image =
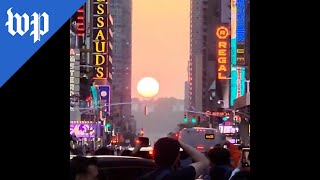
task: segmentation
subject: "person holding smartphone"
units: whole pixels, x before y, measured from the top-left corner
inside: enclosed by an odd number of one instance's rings
[[[222,134],[222,139],[224,139],[222,143],[221,142],[221,146],[226,147],[226,149],[228,149],[230,153],[231,157],[231,162],[234,168],[236,168],[238,165],[238,163],[241,158],[241,152],[236,145],[232,144],[231,142],[226,139],[225,135]]]
[[[250,174],[250,152],[248,150],[244,149],[243,149],[241,157],[239,161],[238,166],[236,169],[234,169],[229,179],[230,180],[236,179],[235,178],[235,176],[239,173],[247,175],[249,172]],[[247,157],[246,155],[247,153]]]

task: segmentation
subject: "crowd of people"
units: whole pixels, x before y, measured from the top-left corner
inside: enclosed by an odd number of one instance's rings
[[[228,141],[225,140],[208,151],[207,154],[202,153],[196,149],[185,143],[180,140],[176,140],[174,136],[160,138],[154,145],[154,161],[158,167],[153,171],[140,177],[139,180],[193,180],[198,178],[205,180],[250,180],[250,155],[245,157],[239,148]],[[87,158],[79,156],[71,160],[71,176],[72,180],[94,180],[99,179],[97,160],[94,158]],[[101,148],[93,153],[95,155],[113,155],[116,153],[108,148]],[[128,156],[135,156],[140,149],[142,147],[138,144],[133,151],[125,150],[120,153],[121,155]],[[183,152],[180,152],[180,148],[182,148]]]

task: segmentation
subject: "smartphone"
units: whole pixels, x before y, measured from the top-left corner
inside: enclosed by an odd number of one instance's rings
[[[141,144],[141,147],[149,147],[149,138],[145,137],[139,137],[138,140]]]
[[[249,165],[250,159],[249,158],[250,148],[243,148],[242,151],[242,167],[250,167],[250,163]]]

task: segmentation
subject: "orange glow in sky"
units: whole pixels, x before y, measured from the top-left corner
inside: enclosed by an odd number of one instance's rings
[[[137,84],[140,79],[144,77],[153,77],[159,82],[160,86],[159,94],[155,97],[173,97],[183,99],[184,97],[184,83],[187,79],[187,67],[189,56],[189,28],[190,0],[132,0],[132,52],[132,97],[141,97],[137,91]]]

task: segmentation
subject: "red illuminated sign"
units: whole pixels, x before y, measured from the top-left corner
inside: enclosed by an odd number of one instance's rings
[[[80,37],[84,37],[85,33],[84,13],[84,6],[82,6],[77,12],[77,17],[76,21],[77,25],[77,35]]]
[[[222,79],[227,79],[229,75],[229,52],[229,43],[228,39],[229,35],[229,31],[227,27],[223,26],[219,27],[218,27],[216,31],[217,43],[217,79],[224,80]]]
[[[216,112],[206,111],[205,114],[205,116],[209,117],[209,116],[213,115],[211,116],[216,116],[221,117],[228,116],[231,114],[228,112]]]

